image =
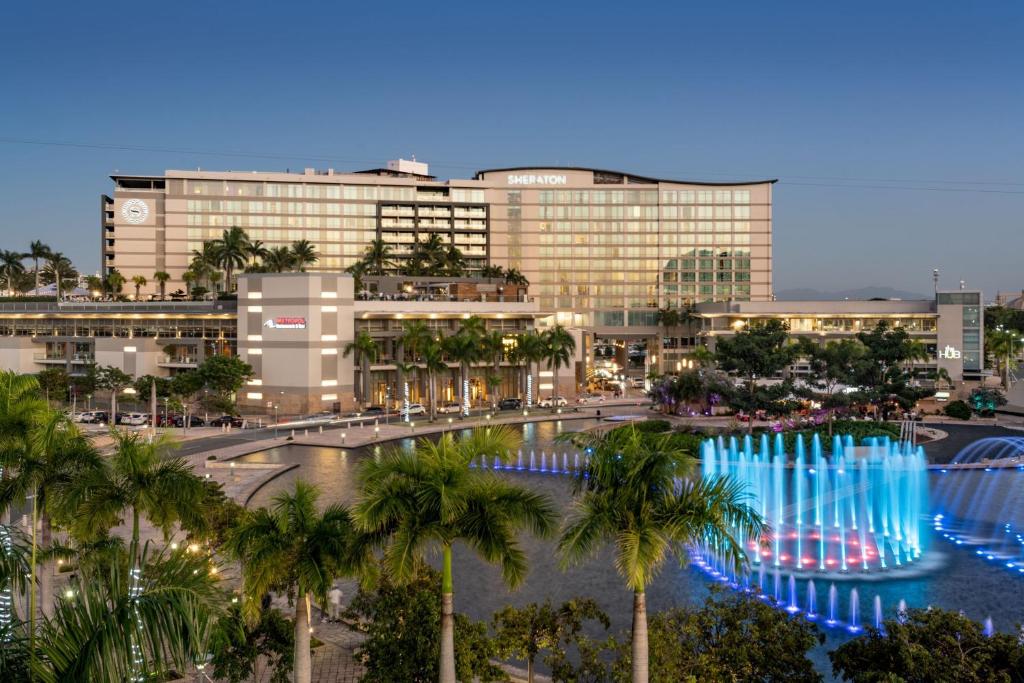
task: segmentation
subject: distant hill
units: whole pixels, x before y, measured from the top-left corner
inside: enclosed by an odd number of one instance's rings
[[[931,299],[931,295],[885,287],[870,286],[863,288],[828,292],[809,288],[798,288],[776,291],[776,300],[842,300],[846,299],[855,300],[865,300],[875,298],[912,300]]]

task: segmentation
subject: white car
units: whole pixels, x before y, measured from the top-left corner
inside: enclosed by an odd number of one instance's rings
[[[604,402],[605,400],[605,396],[601,394],[585,394],[577,397],[577,403],[584,405],[588,404]]]
[[[462,404],[455,402],[449,402],[441,404],[437,409],[437,412],[441,414],[459,414],[462,410]]]
[[[422,404],[418,403],[410,403],[408,409],[407,414],[411,416],[422,415],[426,414],[426,408]]]
[[[630,379],[630,387],[635,388],[641,388],[641,389],[645,387],[645,380],[642,378],[637,378],[635,377]]]
[[[548,397],[542,399],[538,402],[538,406],[542,408],[561,407],[567,406],[567,401],[564,397],[558,396]]]
[[[122,414],[120,418],[120,424],[124,425],[139,426],[144,425],[148,423],[148,415],[143,413],[129,413],[125,414]]]

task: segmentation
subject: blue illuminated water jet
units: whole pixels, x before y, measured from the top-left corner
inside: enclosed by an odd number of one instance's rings
[[[883,438],[870,438],[858,447],[850,436],[834,438],[827,457],[817,434],[812,439],[809,454],[802,435],[797,435],[793,457],[785,452],[782,434],[776,434],[770,449],[768,435],[762,434],[756,449],[752,437],[707,440],[701,445],[702,473],[707,479],[726,475],[743,484],[751,499],[751,505],[761,513],[772,532],[758,544],[755,539],[743,538],[750,563],[794,571],[799,575],[821,572],[835,573],[837,579],[850,572],[866,572],[906,566],[919,560],[924,550],[923,520],[928,504],[928,483],[924,448]]]

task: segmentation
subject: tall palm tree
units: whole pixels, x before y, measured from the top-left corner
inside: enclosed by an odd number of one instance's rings
[[[30,242],[29,250],[26,255],[33,260],[33,269],[35,277],[35,289],[38,290],[40,286],[40,260],[45,260],[51,255],[52,251],[50,247],[41,241],[35,240]]]
[[[129,567],[123,552],[116,555],[114,561],[106,562],[91,580],[80,574],[67,585],[73,598],[60,600],[54,616],[42,624],[32,652],[39,657],[32,668],[35,679],[42,683],[75,682],[119,683],[123,681],[156,679],[170,670],[187,671],[207,655],[209,636],[217,620],[226,610],[227,601],[206,558],[185,553],[151,553],[147,547],[142,556],[143,576]]]
[[[122,523],[127,515],[131,521],[131,544],[135,566],[139,566],[140,526],[142,516],[163,532],[167,538],[177,522],[183,522],[191,528],[203,528],[200,506],[205,494],[202,480],[195,476],[186,460],[171,454],[176,445],[166,434],[152,440],[144,439],[142,433],[112,430],[114,454],[104,459],[101,467],[88,473],[66,495],[67,505],[78,512],[70,527],[78,538],[91,539],[101,536],[109,529]]]
[[[377,343],[366,330],[361,330],[352,341],[347,343],[343,349],[343,356],[347,358],[350,354],[355,356],[355,361],[360,365],[360,377],[361,383],[360,400],[364,408],[370,406],[371,382],[371,363],[377,359],[379,352]]]
[[[140,300],[140,289],[148,283],[147,278],[140,274],[132,276],[132,282],[135,289],[135,299],[136,301]]]
[[[454,277],[461,277],[465,275],[467,267],[465,258],[461,251],[453,244],[449,244],[444,252],[440,266],[442,271],[438,274]]]
[[[0,487],[11,477],[12,468],[27,458],[30,450],[30,433],[36,421],[36,416],[47,407],[41,393],[37,377],[32,375],[20,375],[14,371],[2,370],[0,374]],[[0,600],[7,605],[12,604],[12,582],[8,580],[0,583]],[[10,629],[12,616],[10,613],[4,613],[0,622],[0,631]],[[10,506],[0,506],[0,522],[6,523],[10,518]]]
[[[322,605],[327,604],[328,594],[336,578],[364,573],[372,556],[368,537],[357,532],[347,508],[334,504],[318,512],[319,491],[301,480],[296,482],[294,491],[283,492],[275,496],[271,507],[250,511],[230,534],[227,547],[241,561],[246,599],[243,608],[251,620],[263,596],[272,591],[295,596],[294,653],[296,683],[308,683],[311,678],[309,599],[313,599]]]
[[[543,334],[543,338],[545,346],[545,359],[553,372],[553,395],[557,395],[559,388],[559,368],[571,366],[576,347],[575,339],[562,325],[556,325]],[[555,411],[555,404],[552,400],[552,411]]]
[[[427,375],[430,418],[432,423],[436,418],[436,382],[438,373],[448,370],[448,366],[445,360],[443,345],[432,338],[420,348],[419,355],[420,360]]]
[[[412,374],[415,383],[415,376],[419,368],[415,363],[422,347],[431,340],[431,331],[424,321],[417,320],[404,323],[402,333],[396,341],[398,361],[396,365],[398,371],[399,389],[403,391],[407,385],[405,375]],[[412,361],[411,370],[409,364],[405,363],[406,359],[406,352],[408,352],[408,360]],[[408,396],[404,396],[404,400],[408,400]]]
[[[113,295],[117,295],[121,293],[126,280],[124,276],[120,272],[113,268],[108,274],[105,279],[110,292]]]
[[[279,246],[270,249],[263,261],[270,272],[280,273],[289,271],[294,268],[295,260],[295,256],[290,248],[283,246]]]
[[[468,410],[470,399],[468,384],[471,364],[479,360],[481,356],[480,337],[464,327],[455,334],[445,338],[443,343],[446,354],[451,360],[457,362],[459,366],[459,392],[462,415],[468,415]]]
[[[19,459],[8,464],[12,470],[11,475],[0,482],[0,508],[5,509],[32,500],[32,524],[31,537],[32,559],[32,579],[30,583],[30,619],[34,620],[37,608],[45,615],[51,614],[54,604],[52,589],[53,573],[53,559],[48,559],[39,564],[39,550],[48,551],[53,544],[53,529],[55,520],[69,521],[75,512],[64,507],[71,488],[100,466],[100,456],[89,440],[69,420],[61,411],[43,410],[35,413],[28,435],[28,448],[22,451]]]
[[[46,284],[55,284],[57,300],[61,299],[64,283],[73,282],[78,276],[78,272],[73,266],[71,261],[62,252],[52,252],[46,258],[46,264],[42,272],[43,280]]]
[[[269,255],[269,249],[262,240],[255,239],[257,240],[250,240],[247,246],[247,255],[250,260],[249,265],[251,267],[255,267]]]
[[[302,240],[294,241],[291,246],[291,250],[294,260],[294,267],[301,272],[305,272],[306,266],[313,265],[320,259],[315,246],[307,240]]]
[[[532,405],[536,394],[536,380],[527,380],[533,378],[535,365],[545,358],[546,346],[541,335],[535,332],[527,332],[516,336],[514,353],[517,360],[521,365],[521,385],[526,405]]]
[[[521,583],[527,570],[525,555],[516,536],[523,528],[543,537],[550,534],[555,526],[555,509],[547,497],[501,479],[488,472],[470,468],[470,462],[481,457],[508,456],[519,443],[518,437],[505,427],[474,430],[469,436],[457,440],[449,433],[436,442],[426,439],[418,441],[413,452],[395,447],[376,459],[366,459],[359,470],[360,495],[354,508],[354,516],[362,531],[385,536],[384,560],[386,569],[397,581],[409,580],[417,559],[428,546],[440,547],[442,554],[442,581],[440,683],[455,683],[452,547],[457,541],[466,544],[488,563],[500,565],[505,583],[513,588]]]
[[[482,357],[491,362],[491,373],[487,378],[487,382],[493,410],[497,408],[497,389],[501,383],[500,365],[505,356],[505,344],[504,335],[496,329],[485,334],[480,340]]]
[[[227,230],[223,230],[222,237],[215,241],[215,259],[216,265],[224,269],[225,291],[230,293],[233,288],[233,281],[232,276],[235,270],[244,267],[250,254],[250,243],[247,233],[237,226],[233,226]]]
[[[746,562],[744,540],[759,540],[766,527],[760,515],[748,504],[750,500],[740,484],[727,478],[702,479],[696,471],[696,460],[666,435],[647,435],[631,426],[598,433],[566,434],[564,439],[589,452],[589,460],[573,478],[574,501],[561,532],[558,548],[564,568],[591,557],[607,543],[615,544],[615,568],[633,594],[632,659],[632,682],[648,683],[648,658],[646,589],[671,552],[683,563],[687,546],[708,544],[740,570]]]
[[[377,276],[382,276],[395,265],[392,259],[392,249],[382,238],[378,237],[370,242],[366,248],[363,257],[363,261],[366,265],[366,270],[367,274]]]
[[[366,264],[362,259],[345,268],[345,272],[351,275],[353,279],[353,285],[354,293],[358,294],[364,290],[364,283],[363,278],[366,274]]]
[[[191,267],[182,273],[182,279],[185,284],[186,290],[186,297],[191,298],[192,287],[197,281],[198,277],[195,271]]]
[[[165,299],[166,284],[171,278],[170,274],[164,271],[156,271],[153,276],[154,281],[157,282],[159,290],[159,295],[161,300]]]
[[[0,269],[3,273],[4,283],[9,295],[13,295],[15,291],[15,281],[17,276],[25,272],[24,264],[21,262],[24,257],[22,253],[3,249],[0,253]]]

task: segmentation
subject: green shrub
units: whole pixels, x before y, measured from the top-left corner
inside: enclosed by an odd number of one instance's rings
[[[947,416],[962,420],[969,420],[972,414],[972,409],[967,403],[961,400],[957,400],[950,403],[946,406],[944,411]]]
[[[638,421],[631,423],[637,430],[643,433],[663,433],[671,430],[672,426],[669,421],[661,419],[650,419],[648,420]]]

